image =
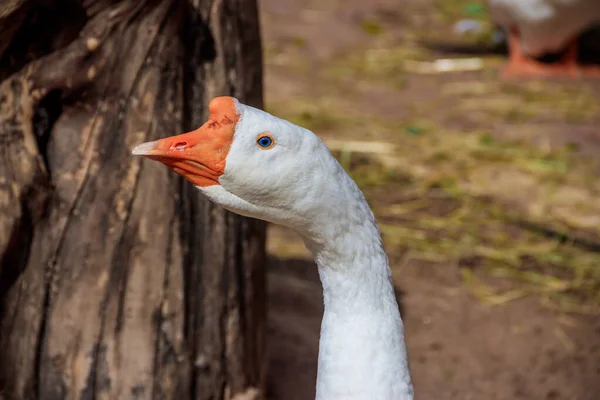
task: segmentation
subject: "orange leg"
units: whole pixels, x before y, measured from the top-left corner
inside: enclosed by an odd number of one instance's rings
[[[509,36],[509,61],[503,72],[505,76],[523,76],[536,77],[561,76],[575,78],[580,76],[581,72],[577,62],[578,47],[576,39],[570,42],[564,54],[559,61],[552,63],[542,62],[528,56],[522,51],[519,34],[516,29],[511,29]]]

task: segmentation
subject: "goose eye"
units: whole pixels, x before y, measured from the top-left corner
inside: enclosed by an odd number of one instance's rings
[[[274,144],[274,140],[270,135],[264,134],[262,134],[258,136],[257,141],[256,141],[259,147],[263,149],[267,149],[271,148]]]

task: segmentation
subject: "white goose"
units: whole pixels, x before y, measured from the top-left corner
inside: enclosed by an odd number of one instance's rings
[[[591,67],[581,68],[577,62],[577,37],[592,24],[600,22],[600,0],[488,0],[491,17],[509,33],[509,62],[505,71],[505,75],[558,75],[577,76],[581,73],[593,75],[598,74],[599,70]],[[548,53],[556,53],[566,49],[560,61],[556,63],[542,63],[533,59]]]
[[[315,258],[323,288],[324,307],[319,350],[316,398],[320,400],[352,399],[379,400],[413,400],[413,388],[410,376],[402,321],[396,300],[388,261],[376,221],[362,193],[318,137],[310,131],[257,109],[242,104],[232,97],[217,97],[209,103],[210,116],[207,122],[195,131],[138,145],[131,152],[163,163],[191,182],[213,202],[233,212],[287,226],[298,232]]]

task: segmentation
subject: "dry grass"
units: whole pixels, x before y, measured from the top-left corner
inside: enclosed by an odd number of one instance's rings
[[[538,221],[544,229],[531,229],[531,225],[520,223],[527,220],[527,215],[517,215],[492,199],[483,199],[460,189],[455,177],[447,176],[433,181],[423,181],[395,174],[373,162],[368,166],[353,166],[349,171],[368,196],[380,223],[385,242],[391,252],[410,250],[412,257],[435,261],[448,265],[458,265],[461,269],[465,283],[476,296],[489,303],[496,304],[527,295],[537,294],[546,304],[564,310],[585,313],[600,312],[600,269],[600,254],[570,235],[553,231],[547,220]],[[511,280],[511,285],[507,288],[497,280]]]
[[[594,313],[600,312],[600,254],[593,248],[600,240],[596,220],[600,214],[600,204],[595,200],[600,192],[600,183],[590,177],[590,171],[600,171],[599,161],[578,156],[570,146],[554,148],[517,141],[502,141],[488,132],[450,130],[418,117],[411,121],[388,121],[372,116],[352,114],[336,111],[336,103],[326,100],[303,108],[301,100],[296,99],[291,109],[280,103],[273,112],[323,134],[325,140],[365,193],[378,218],[388,249],[391,253],[409,250],[412,256],[460,267],[465,285],[482,301],[497,304],[528,295],[537,295],[546,305],[573,312]],[[349,138],[368,135],[364,130],[368,125],[371,137],[386,138],[389,142],[357,141]],[[330,136],[330,132],[344,132],[345,140]],[[543,105],[552,94],[544,93],[538,103]],[[579,240],[581,231],[585,232],[592,241]],[[536,98],[530,97],[529,106],[535,111]],[[497,282],[511,282],[509,287]]]
[[[411,256],[440,262],[447,268],[457,266],[461,269],[464,283],[475,296],[491,304],[500,304],[515,298],[534,295],[549,306],[572,312],[600,313],[600,185],[600,158],[582,155],[575,143],[552,143],[547,127],[599,124],[600,99],[590,86],[536,81],[507,83],[498,79],[497,67],[503,60],[496,55],[483,58],[484,70],[476,76],[454,78],[433,77],[418,81],[423,94],[410,87],[415,81],[407,68],[407,61],[435,60],[436,55],[418,45],[411,35],[401,44],[387,37],[387,32],[376,18],[361,22],[361,29],[373,38],[369,48],[354,48],[336,56],[316,69],[302,69],[302,74],[312,74],[304,97],[296,95],[267,105],[268,111],[312,130],[321,135],[365,193],[378,218],[389,253],[396,254],[410,252]],[[472,1],[437,1],[439,15],[432,16],[434,23],[446,24],[466,16],[488,23],[486,12]],[[303,59],[293,57],[294,49],[267,57],[268,63],[296,70],[305,64]],[[399,116],[378,112],[377,107],[362,98],[368,94],[382,103],[398,103]]]

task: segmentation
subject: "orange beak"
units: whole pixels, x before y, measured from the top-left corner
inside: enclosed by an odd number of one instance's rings
[[[209,108],[210,115],[207,122],[195,131],[140,144],[132,150],[132,154],[139,155],[161,162],[169,167],[175,172],[199,187],[205,187],[219,184],[219,177],[224,173],[227,157],[235,131],[235,127],[240,118],[235,106],[235,99],[231,97],[218,97],[210,101]]]

